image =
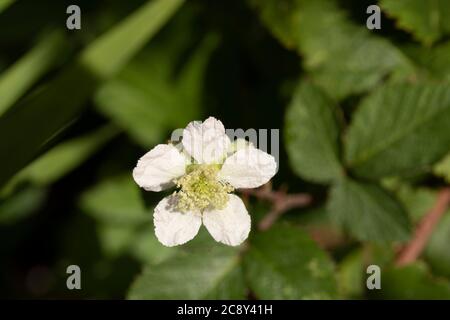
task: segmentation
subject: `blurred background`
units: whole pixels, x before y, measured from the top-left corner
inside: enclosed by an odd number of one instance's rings
[[[102,1],[0,0],[0,297],[11,299],[93,299],[184,299],[220,298],[249,299],[429,299],[450,299],[450,216],[445,212],[418,257],[398,268],[398,254],[414,237],[414,229],[448,185],[450,170],[448,153],[450,149],[449,114],[450,45],[449,2],[442,0],[432,9],[421,1],[301,0],[233,1],[171,0]],[[254,225],[249,242],[237,249],[216,244],[204,229],[190,245],[166,249],[155,238],[152,223],[153,208],[165,194],[145,192],[134,183],[131,173],[139,157],[159,143],[165,143],[174,129],[185,127],[191,120],[204,120],[211,115],[221,120],[227,128],[281,129],[279,171],[272,181],[273,192],[296,195],[307,194],[314,200],[305,206],[286,209],[269,231],[258,231],[258,224],[271,210],[271,202],[256,195],[242,193]],[[373,166],[380,174],[374,179],[362,169],[353,171],[340,163],[343,138],[364,98],[390,84],[414,84],[419,81],[443,86],[435,101],[442,101],[435,125],[417,129],[435,142],[432,150],[417,144],[415,150],[430,157],[411,156],[420,167],[407,166],[385,169]],[[347,172],[361,192],[344,194],[329,203],[330,191],[335,185],[325,151],[315,148],[324,136],[336,144],[336,171]],[[366,267],[371,263],[382,267],[382,290],[368,290]],[[366,29],[366,8],[373,3],[381,6],[381,30]],[[81,7],[81,30],[66,29],[67,7],[74,3]],[[66,267],[73,264],[80,266],[82,290],[68,290]],[[377,216],[365,226],[358,225],[360,213]],[[305,118],[302,105],[322,106]],[[384,237],[364,230],[387,230]],[[428,21],[428,13],[435,15],[440,22]],[[407,102],[420,101],[420,96],[409,96]],[[406,140],[398,149],[412,143]]]

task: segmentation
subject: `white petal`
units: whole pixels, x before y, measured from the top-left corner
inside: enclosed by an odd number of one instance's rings
[[[203,212],[203,223],[209,232],[216,241],[233,246],[237,246],[247,239],[249,233],[251,228],[251,220],[243,202],[238,196],[231,194],[229,196],[229,200],[225,209],[221,210],[214,210]]]
[[[161,191],[173,185],[172,180],[184,175],[187,162],[186,157],[176,149],[173,145],[159,144],[140,158],[136,166],[133,171],[133,178],[139,186],[149,191]]]
[[[207,118],[203,123],[199,121],[194,121],[188,124],[188,125],[183,131],[183,136],[182,143],[185,150],[199,163],[220,163],[226,155],[226,153],[231,143],[229,138],[225,133],[225,129],[222,122],[212,117]]]
[[[154,213],[154,222],[156,238],[164,245],[170,247],[186,243],[195,237],[198,232],[201,225],[201,214],[199,213],[188,212],[184,213],[177,210],[176,207],[177,195],[171,195],[162,199],[155,208]]]
[[[241,149],[226,159],[219,173],[219,178],[229,182],[234,188],[254,188],[266,183],[275,175],[277,168],[275,158],[267,153],[256,148],[251,145]]]

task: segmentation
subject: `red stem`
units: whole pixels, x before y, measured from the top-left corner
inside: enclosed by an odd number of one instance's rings
[[[403,266],[411,263],[418,259],[424,249],[436,226],[446,211],[450,203],[450,186],[441,190],[438,195],[434,205],[426,214],[422,219],[417,226],[413,237],[411,240],[399,253],[396,261],[396,265]]]

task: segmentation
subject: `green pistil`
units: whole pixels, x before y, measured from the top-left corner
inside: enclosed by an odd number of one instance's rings
[[[186,171],[186,175],[178,179],[175,184],[181,189],[175,193],[179,196],[178,205],[178,209],[183,212],[190,211],[202,211],[207,208],[216,209],[224,209],[228,201],[228,193],[232,192],[235,189],[227,183],[218,180],[217,175],[221,167],[217,165],[207,165],[191,164]]]

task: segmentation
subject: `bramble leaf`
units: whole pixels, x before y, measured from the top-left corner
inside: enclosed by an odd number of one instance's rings
[[[320,182],[328,182],[338,178],[344,173],[340,163],[339,154],[340,149],[339,140],[339,131],[334,103],[318,88],[310,84],[302,83],[297,89],[286,114],[285,121],[285,140],[291,166],[295,173],[309,180]]]
[[[387,176],[393,176],[406,175],[427,169],[435,162],[442,158],[448,152],[450,145],[450,85],[444,84],[438,84],[417,83],[415,84],[388,84],[375,91],[363,100],[353,117],[346,139],[345,148],[346,163],[356,175],[360,177],[375,179]]]
[[[343,179],[332,186],[328,202],[328,211],[334,221],[360,240],[377,242],[402,241],[408,239],[409,233],[409,223],[407,215],[399,203],[380,187],[374,184],[359,182],[348,179]]]
[[[250,241],[250,247],[244,258],[245,274],[250,287],[259,299],[330,299],[336,296],[337,292],[336,280],[334,276],[334,266],[327,254],[323,251],[300,229],[285,225],[275,225],[268,231],[256,234]]]

